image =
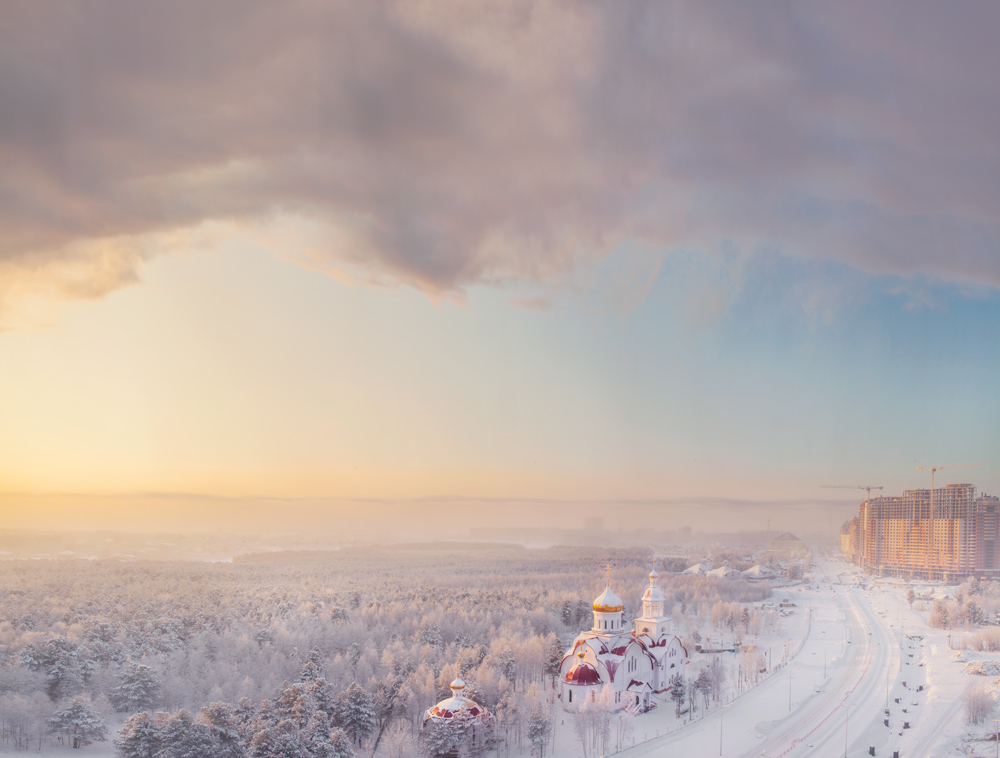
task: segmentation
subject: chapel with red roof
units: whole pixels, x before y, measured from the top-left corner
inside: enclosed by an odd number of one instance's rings
[[[657,585],[658,575],[654,568],[649,575],[649,585],[642,598],[643,615],[630,623],[624,620],[623,601],[610,589],[610,575],[605,589],[593,603],[594,624],[592,629],[581,632],[563,657],[560,668],[560,696],[564,710],[575,713],[587,702],[606,697],[612,710],[643,711],[655,706],[669,696],[672,678],[678,675],[684,680],[688,654],[677,636],[672,633],[672,620],[664,614],[665,598]]]

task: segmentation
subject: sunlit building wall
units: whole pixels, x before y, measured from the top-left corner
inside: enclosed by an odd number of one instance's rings
[[[933,491],[933,508],[930,489],[906,490],[902,495],[866,499],[860,504],[858,516],[842,528],[842,550],[853,560],[871,573],[941,579],[1000,571],[1000,538],[1000,499],[986,495],[976,498],[976,488],[970,484],[953,484]]]

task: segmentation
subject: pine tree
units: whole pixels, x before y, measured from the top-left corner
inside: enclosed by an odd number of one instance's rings
[[[205,756],[216,756],[219,752],[219,746],[212,729],[205,724],[195,722],[190,713],[181,709],[167,720],[160,730],[161,749],[155,758],[201,758]]]
[[[317,709],[316,705],[306,687],[301,682],[290,685],[286,682],[282,684],[284,688],[275,704],[275,713],[279,719],[291,719],[297,723],[302,728],[308,720]]]
[[[676,714],[679,718],[681,708],[684,702],[686,694],[684,680],[680,674],[676,674],[669,680],[671,688],[670,695],[676,706]]]
[[[546,713],[542,708],[534,708],[531,713],[528,726],[528,736],[531,743],[531,754],[544,758],[545,750],[552,725],[550,714]]]
[[[508,681],[514,684],[515,680],[516,662],[513,651],[509,648],[504,648],[496,657],[497,666],[501,674],[506,677]]]
[[[422,748],[427,755],[432,757],[453,754],[457,752],[465,732],[459,726],[448,722],[437,722],[431,721],[424,728],[421,733]]]
[[[106,723],[92,709],[88,697],[78,696],[72,699],[68,707],[55,713],[45,721],[48,731],[53,734],[64,734],[69,737],[74,747],[88,746],[93,740],[102,741],[107,739],[108,729]]]
[[[337,696],[335,721],[358,746],[365,740],[375,727],[375,717],[373,697],[356,683],[352,683],[348,689]]]
[[[109,692],[109,699],[117,711],[133,713],[151,708],[159,702],[161,697],[162,687],[160,682],[152,668],[146,665],[129,663],[122,672],[120,683]]]
[[[560,616],[564,625],[568,626],[572,624],[573,618],[573,609],[569,601],[570,600],[564,600],[561,607]]]
[[[555,678],[559,675],[559,673],[563,657],[563,650],[558,640],[554,640],[550,646],[546,657],[545,664],[544,673],[553,678],[553,686]]]
[[[300,673],[299,681],[306,683],[312,682],[317,679],[325,677],[325,667],[323,655],[315,647],[309,651]]]
[[[260,730],[251,740],[249,753],[252,758],[313,758],[301,738],[302,733],[298,725],[293,720],[285,719],[274,725],[268,726]]]
[[[344,731],[340,729],[334,729],[331,734],[328,741],[332,748],[332,753],[328,754],[328,758],[355,758],[355,754],[350,740]]]
[[[305,729],[303,735],[303,741],[307,750],[312,758],[356,758],[350,741],[342,729],[333,730],[326,713],[319,711],[313,715]]]
[[[229,704],[222,702],[217,702],[202,708],[197,717],[198,721],[208,726],[213,731],[213,738],[218,746],[216,754],[213,758],[243,758],[246,751],[238,717]]]
[[[128,718],[123,725],[119,733],[121,737],[113,743],[120,758],[155,758],[161,749],[160,730],[160,725],[149,713],[141,712]]]
[[[336,720],[336,694],[325,678],[318,678],[306,687],[306,692],[312,699],[316,710],[325,712],[330,718]]]

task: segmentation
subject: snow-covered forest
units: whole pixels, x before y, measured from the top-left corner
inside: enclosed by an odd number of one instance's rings
[[[612,585],[626,603],[627,618],[636,612],[653,556],[646,550],[597,551],[586,548],[528,549],[504,545],[439,544],[356,548],[333,551],[247,555],[228,563],[57,560],[0,562],[0,708],[4,742],[17,746],[56,739],[101,740],[100,725],[106,723],[121,755],[138,757],[189,739],[218,755],[274,755],[331,756],[372,754],[399,756],[416,753],[415,737],[424,711],[447,694],[457,668],[469,686],[466,692],[496,715],[498,754],[511,755],[543,750],[553,677],[568,640],[591,623],[591,602],[605,584],[605,564],[611,564]],[[661,585],[686,645],[705,637],[737,637],[768,621],[741,605],[770,596],[768,585],[667,574],[661,563]],[[89,721],[92,733],[72,724]],[[121,736],[113,733],[128,718]]]

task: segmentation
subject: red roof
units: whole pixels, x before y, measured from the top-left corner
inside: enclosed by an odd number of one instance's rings
[[[564,681],[569,684],[586,685],[600,684],[601,680],[599,674],[593,666],[587,663],[579,663],[567,672]]]

